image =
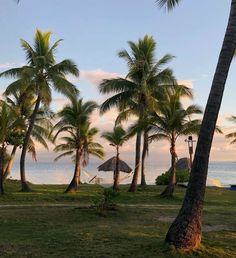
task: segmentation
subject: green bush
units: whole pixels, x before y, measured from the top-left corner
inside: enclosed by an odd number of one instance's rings
[[[176,179],[177,183],[179,183],[188,182],[189,178],[189,171],[187,170],[177,170],[176,173]],[[167,185],[169,183],[170,173],[171,172],[167,171],[166,172],[162,174],[156,178],[156,185]]]
[[[114,200],[119,194],[120,193],[116,192],[109,188],[105,188],[101,196],[96,197],[98,198],[93,199],[93,203],[92,207],[96,212],[98,214],[102,216],[106,216],[107,215],[107,211],[113,211],[117,210],[117,206],[114,201]]]

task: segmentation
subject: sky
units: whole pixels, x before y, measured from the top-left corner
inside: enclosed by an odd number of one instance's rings
[[[1,28],[0,59],[0,72],[12,67],[20,66],[25,63],[24,53],[20,46],[20,37],[32,44],[35,29],[53,32],[52,42],[58,39],[63,39],[56,54],[57,62],[67,58],[74,60],[80,70],[80,78],[71,78],[81,92],[81,96],[86,100],[96,100],[99,104],[104,100],[104,96],[99,95],[98,86],[102,79],[123,76],[127,73],[127,67],[124,61],[117,57],[118,50],[128,49],[127,41],[135,41],[147,34],[154,37],[157,44],[156,55],[157,59],[168,53],[176,56],[168,67],[172,68],[177,79],[192,87],[194,91],[194,103],[198,104],[204,108],[206,103],[226,26],[229,12],[230,0],[189,0],[181,1],[180,6],[171,12],[159,9],[153,0],[121,0],[117,1],[105,0],[96,1],[92,0],[39,0],[21,0],[18,6],[14,0],[1,0],[0,19]],[[229,116],[236,115],[235,105],[236,93],[235,89],[236,75],[234,71],[236,68],[235,61],[233,61],[227,83],[218,123],[226,133],[236,130],[236,126],[226,120]],[[230,145],[223,135],[216,135],[212,146],[211,161],[236,161],[236,145]],[[161,142],[150,145],[149,163],[169,162],[169,146],[167,142]],[[93,125],[98,127],[101,131],[113,129],[116,112],[112,110],[100,118],[97,111],[92,117]],[[122,149],[121,154],[126,161],[134,162],[134,140],[130,140]],[[54,93],[52,107],[55,111],[59,109],[65,104],[65,97]],[[188,155],[187,146],[182,137],[177,144],[177,150],[179,157]],[[48,153],[39,146],[39,161],[52,160],[53,152]],[[107,152],[107,158],[113,155],[113,151],[103,139],[98,139],[104,145]],[[10,81],[0,79],[0,95]]]

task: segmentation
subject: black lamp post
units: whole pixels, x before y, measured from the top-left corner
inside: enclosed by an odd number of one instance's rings
[[[188,139],[184,139],[186,140],[184,141],[188,143],[189,152],[190,160],[190,165],[192,168],[192,164],[193,150],[193,142],[197,142],[195,140],[194,141],[192,136],[188,136]]]

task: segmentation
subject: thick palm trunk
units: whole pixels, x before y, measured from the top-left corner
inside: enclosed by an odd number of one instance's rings
[[[148,133],[146,132],[144,132],[143,141],[143,147],[142,154],[141,163],[142,161],[141,166],[141,186],[144,187],[148,184],[146,184],[145,171],[145,160],[147,155],[148,149]]]
[[[176,156],[175,146],[175,142],[172,140],[170,151],[171,155],[171,171],[168,185],[167,186],[163,192],[162,191],[161,196],[169,198],[173,196],[174,188],[176,184]]]
[[[4,163],[3,165],[4,161],[4,147],[1,147],[0,154],[0,195],[3,195],[4,194],[3,179]]]
[[[65,193],[69,193],[76,192],[78,188],[78,186],[80,182],[80,171],[81,173],[80,165],[80,161],[81,157],[80,152],[78,149],[76,152],[76,160],[74,174],[73,178],[71,182],[68,186],[66,190],[65,189]]]
[[[137,133],[136,142],[136,147],[135,164],[135,168],[133,177],[132,182],[129,189],[129,192],[135,192],[137,187],[138,177],[140,169],[140,161],[141,145],[141,132],[139,132]]]
[[[114,191],[118,191],[119,189],[119,185],[118,187],[119,183],[119,176],[120,172],[119,169],[120,171],[119,164],[119,147],[117,147],[116,163],[116,168],[114,172],[114,180],[113,189]]]
[[[9,160],[6,168],[3,175],[3,180],[4,180],[9,176],[13,162],[16,152],[18,146],[14,146],[11,153],[10,158]]]
[[[20,160],[20,171],[22,192],[27,192],[31,191],[27,183],[25,175],[25,162],[27,150],[30,138],[34,125],[35,121],[39,108],[41,100],[41,98],[39,95],[38,98],[37,98],[33,113],[32,113],[28,129],[23,143],[21,155]]]
[[[230,66],[236,46],[236,0],[232,0],[229,20],[223,44],[219,58],[210,93],[206,107],[197,145],[194,159],[192,167],[188,186],[182,207],[177,217],[170,227],[166,237],[166,241],[178,248],[185,250],[190,250],[199,246],[201,239],[202,216],[203,202],[204,198],[208,167],[209,157],[215,127],[223,95],[225,84]]]

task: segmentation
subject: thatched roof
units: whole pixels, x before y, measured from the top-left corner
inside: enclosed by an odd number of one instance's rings
[[[116,166],[116,157],[113,157],[111,158],[102,164],[98,167],[98,171],[114,171]],[[130,173],[132,170],[124,161],[120,160],[119,161],[119,170],[126,173]]]
[[[176,170],[186,170],[190,171],[191,167],[190,163],[190,159],[186,157],[182,158],[181,158],[177,161],[176,166]],[[170,172],[171,168],[171,166],[169,169]]]

